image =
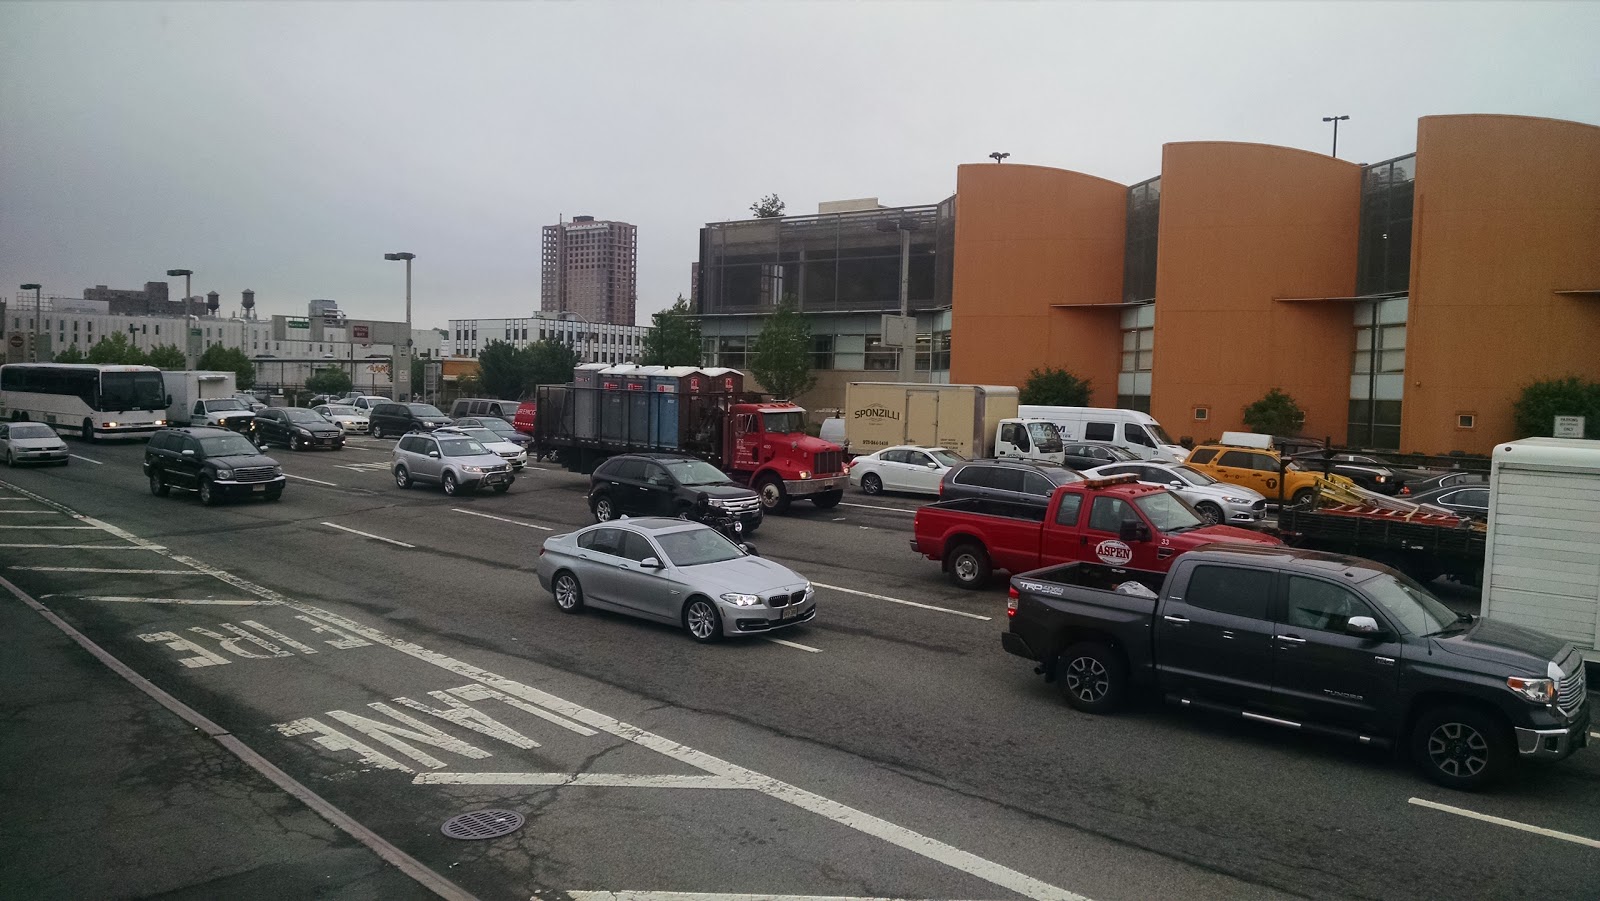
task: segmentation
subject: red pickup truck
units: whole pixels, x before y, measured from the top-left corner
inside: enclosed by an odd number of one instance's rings
[[[1216,542],[1280,546],[1276,538],[1228,525],[1205,525],[1192,509],[1166,488],[1138,483],[1132,475],[1064,484],[1057,487],[1042,517],[1039,508],[1001,501],[971,498],[941,502],[921,507],[915,515],[912,550],[940,563],[957,586],[972,589],[983,587],[994,569],[1019,573],[1046,566],[1081,561],[1164,573],[1178,554]]]

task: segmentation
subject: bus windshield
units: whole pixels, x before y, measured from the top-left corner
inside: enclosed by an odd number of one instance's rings
[[[100,402],[96,408],[102,412],[118,412],[138,410],[163,410],[166,406],[164,383],[160,372],[102,372],[101,378]]]

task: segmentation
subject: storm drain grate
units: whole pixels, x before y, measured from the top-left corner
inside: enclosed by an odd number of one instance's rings
[[[478,840],[496,838],[515,831],[524,825],[525,819],[520,813],[503,809],[487,809],[457,815],[444,822],[441,828],[443,834],[451,839]]]

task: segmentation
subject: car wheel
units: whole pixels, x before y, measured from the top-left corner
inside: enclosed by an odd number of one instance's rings
[[[1508,731],[1500,721],[1479,709],[1459,706],[1445,706],[1426,711],[1416,722],[1411,737],[1412,751],[1415,761],[1429,779],[1448,788],[1471,791],[1484,787],[1502,776],[1511,761],[1512,747]]]
[[[374,438],[379,439],[383,438],[383,430],[380,424],[374,423],[370,425],[369,434]]]
[[[5,453],[5,462],[8,467],[15,467],[16,463],[11,450],[8,446]]]
[[[158,472],[154,472],[149,477],[149,488],[152,495],[159,497],[167,497],[170,493],[170,486],[166,484]]]
[[[683,624],[686,631],[696,642],[707,643],[717,641],[722,636],[722,626],[720,614],[712,601],[702,597],[694,597],[686,603],[683,614]]]
[[[838,491],[830,491],[815,495],[811,499],[814,505],[820,509],[832,509],[841,502],[843,494],[842,490]]]
[[[298,436],[290,436],[288,443],[288,448],[292,451],[300,452],[303,448],[303,444]]]
[[[555,576],[552,585],[552,592],[559,609],[566,613],[579,613],[583,608],[583,593],[577,578],[570,572],[562,571]]]
[[[1195,509],[1205,524],[1212,525],[1224,522],[1224,516],[1220,507],[1214,503],[1204,502],[1196,505]]]
[[[394,473],[395,482],[400,489],[409,489],[413,483],[408,471],[404,465],[395,466]]]
[[[878,475],[872,473],[868,473],[862,476],[861,484],[862,490],[869,495],[878,495],[883,491],[883,487],[881,479]]]
[[[83,440],[87,443],[91,444],[95,443],[94,423],[91,419],[86,418],[83,422],[82,429]]]
[[[986,584],[992,573],[992,565],[985,550],[979,545],[968,543],[959,545],[951,550],[946,559],[947,569],[951,581],[959,587],[971,590],[980,589]]]
[[[505,494],[511,486],[511,483],[507,482],[494,485],[493,488],[494,492],[498,494]]]
[[[773,513],[782,513],[789,507],[790,499],[780,479],[772,475],[768,475],[761,478],[754,486],[760,497],[762,505],[765,511]]]
[[[446,472],[443,476],[442,483],[444,492],[450,496],[455,496],[461,491],[456,476],[452,473]]]
[[[215,506],[219,499],[215,488],[210,479],[206,478],[202,478],[199,483],[198,494],[203,505],[210,506]]]
[[[1296,491],[1292,498],[1292,505],[1298,509],[1308,510],[1314,507],[1319,493],[1315,489],[1309,488]]]
[[[597,522],[607,522],[616,518],[616,511],[612,501],[608,495],[600,494],[594,500],[591,506],[592,512]]]
[[[1101,714],[1110,713],[1120,706],[1126,693],[1128,680],[1126,666],[1119,654],[1104,644],[1084,642],[1069,646],[1056,660],[1055,678],[1066,702],[1075,709],[1086,713]]]

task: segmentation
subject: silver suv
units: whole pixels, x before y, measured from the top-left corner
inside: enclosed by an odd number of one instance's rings
[[[505,493],[514,482],[511,465],[472,437],[413,433],[401,437],[393,453],[392,472],[399,488],[408,488],[417,483],[439,483],[447,495],[475,492],[486,485],[498,493]]]

